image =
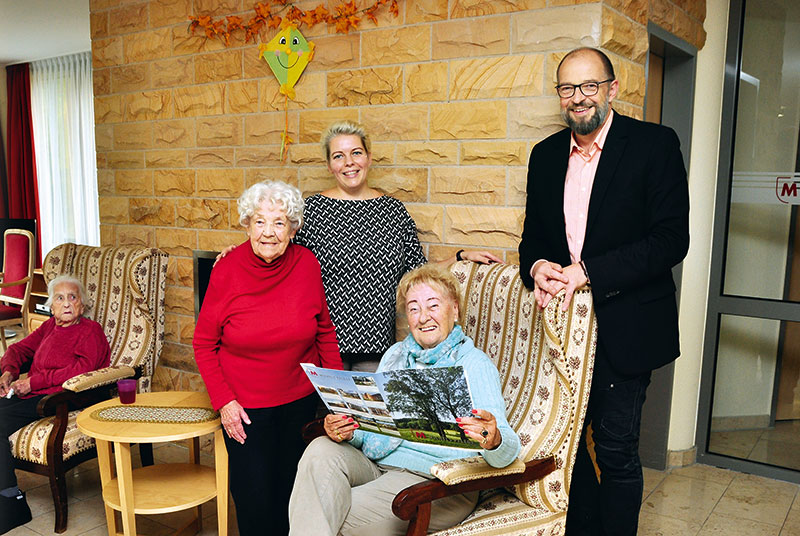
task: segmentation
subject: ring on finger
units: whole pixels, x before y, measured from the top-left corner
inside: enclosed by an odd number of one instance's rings
[[[481,435],[485,438],[487,438],[489,434],[488,430],[484,428],[483,430],[482,428]]]
[[[338,430],[335,432],[337,437],[340,441],[344,439],[342,437],[341,435]]]

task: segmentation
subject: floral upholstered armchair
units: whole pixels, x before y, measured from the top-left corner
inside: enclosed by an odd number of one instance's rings
[[[127,246],[115,247],[92,247],[68,243],[60,245],[48,253],[43,264],[43,273],[46,283],[62,274],[70,274],[82,281],[86,289],[91,307],[85,314],[103,327],[111,348],[111,366],[69,379],[63,385],[64,391],[47,396],[39,403],[37,410],[43,418],[20,429],[9,437],[17,469],[48,475],[55,508],[55,532],[64,532],[67,524],[67,493],[64,472],[96,455],[94,440],[84,435],[77,429],[76,418],[81,408],[110,397],[116,380],[128,377],[137,377],[140,392],[150,391],[153,374],[163,345],[165,318],[164,304],[168,254],[156,249]]]
[[[564,534],[571,475],[589,395],[596,343],[596,325],[590,289],[581,289],[576,292],[568,310],[562,312],[563,294],[556,296],[543,311],[537,307],[532,292],[525,289],[520,279],[518,266],[501,264],[486,265],[459,261],[451,269],[461,285],[463,329],[496,365],[500,373],[508,420],[521,439],[522,449],[518,462],[507,468],[492,469],[480,457],[437,464],[431,471],[439,478],[403,490],[394,500],[393,511],[398,517],[410,520],[407,535],[426,535],[431,500],[447,495],[483,489],[476,509],[460,525],[434,534],[438,536],[461,536],[485,534],[559,536]]]

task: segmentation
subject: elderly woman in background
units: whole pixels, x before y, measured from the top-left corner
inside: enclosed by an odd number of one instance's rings
[[[300,190],[278,181],[253,184],[238,200],[240,222],[247,230],[248,239],[219,261],[213,271],[196,326],[193,343],[198,367],[206,385],[213,407],[219,410],[226,435],[232,496],[236,507],[239,530],[241,535],[284,534],[288,532],[287,508],[297,464],[305,446],[301,436],[301,427],[315,417],[317,398],[299,363],[306,362],[329,368],[342,368],[334,327],[330,318],[321,279],[319,263],[308,249],[290,242],[301,225],[304,205]]]
[[[324,422],[325,436],[315,439],[308,447],[300,462],[289,508],[291,534],[297,536],[316,535],[404,535],[408,524],[394,516],[391,507],[393,496],[404,488],[431,478],[430,468],[437,463],[464,457],[469,451],[413,442],[360,430],[350,416],[327,415]],[[471,381],[470,386],[476,408],[472,413],[457,420],[468,438],[480,443],[483,449],[477,452],[493,467],[504,467],[516,460],[521,448],[519,438],[507,422],[498,371],[487,356],[475,346],[456,323],[459,311],[459,295],[457,282],[451,274],[436,266],[426,265],[404,274],[397,290],[397,302],[405,308],[410,330],[408,338],[390,347],[381,360],[378,371],[414,368],[461,366]],[[440,530],[459,523],[475,508],[478,492],[436,500],[432,504],[430,529]]]
[[[7,438],[20,428],[39,419],[36,406],[44,396],[62,390],[61,384],[74,376],[108,366],[110,358],[110,348],[102,327],[97,322],[82,316],[86,309],[86,294],[81,281],[63,274],[48,283],[48,299],[46,303],[52,310],[53,316],[25,338],[9,347],[0,361],[0,467],[0,535],[31,520],[31,514],[24,495],[17,486],[13,457]],[[29,365],[28,377],[20,378],[20,372]]]

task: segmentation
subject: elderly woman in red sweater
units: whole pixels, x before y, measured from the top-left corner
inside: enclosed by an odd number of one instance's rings
[[[0,362],[0,462],[0,535],[31,520],[31,514],[23,494],[17,486],[13,459],[7,438],[20,428],[40,418],[37,412],[37,404],[46,395],[63,390],[61,384],[75,375],[109,366],[110,348],[102,327],[97,322],[82,316],[85,310],[86,294],[81,281],[66,274],[53,279],[48,286],[48,302],[54,315],[24,339],[8,347]],[[20,371],[30,365],[27,377],[20,379]]]
[[[195,330],[194,341],[195,358],[214,407],[220,411],[229,457],[231,491],[236,508],[239,531],[241,535],[288,534],[288,503],[298,462],[305,447],[300,428],[315,417],[317,398],[299,363],[307,362],[329,368],[342,369],[334,326],[331,321],[323,289],[319,263],[310,250],[290,242],[302,224],[304,204],[301,192],[295,187],[276,181],[252,185],[238,200],[240,224],[246,228],[248,239],[223,258],[213,270]]]

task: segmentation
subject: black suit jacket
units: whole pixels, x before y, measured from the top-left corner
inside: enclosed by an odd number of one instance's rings
[[[677,358],[679,354],[677,305],[671,269],[685,257],[689,242],[689,204],[687,179],[677,136],[671,128],[631,119],[615,112],[600,158],[591,194],[582,257],[590,277],[598,325],[598,342],[608,361],[617,372],[627,375],[641,374],[659,367]],[[528,170],[526,216],[519,250],[521,275],[526,287],[534,288],[529,269],[536,260],[545,259],[566,266],[571,264],[564,222],[564,185],[570,149],[570,131],[565,129],[545,139],[532,149]]]

